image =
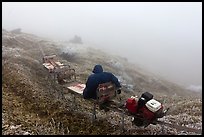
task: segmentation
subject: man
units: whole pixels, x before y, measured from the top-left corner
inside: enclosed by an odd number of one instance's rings
[[[118,89],[119,87],[118,93],[119,95],[121,91],[120,90],[121,86],[118,80],[112,73],[108,72],[103,72],[103,69],[101,65],[96,65],[93,70],[92,72],[95,74],[91,74],[88,78],[87,83],[86,81],[86,86],[83,92],[83,97],[86,99],[93,98],[91,99],[96,99],[97,97],[96,91],[99,84],[106,83],[106,82],[110,82],[110,81],[114,83],[115,84]]]

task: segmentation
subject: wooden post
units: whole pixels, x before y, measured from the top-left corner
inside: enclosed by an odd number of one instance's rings
[[[92,120],[92,124],[93,124],[96,118],[96,102],[92,102],[94,103],[93,107]]]
[[[161,123],[161,129],[162,127],[161,132],[163,136],[164,133],[164,125],[165,124]]]
[[[74,106],[73,104],[74,108],[75,109],[77,105],[76,104],[76,98],[74,93],[73,96],[73,102]]]
[[[122,133],[124,133],[125,129],[124,131],[124,110],[122,110],[121,113],[122,117],[121,128]]]

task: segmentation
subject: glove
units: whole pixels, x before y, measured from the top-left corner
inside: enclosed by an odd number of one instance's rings
[[[117,92],[117,94],[121,94],[121,89],[118,89]]]

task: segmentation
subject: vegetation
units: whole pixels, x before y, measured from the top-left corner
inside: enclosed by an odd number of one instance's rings
[[[81,98],[77,98],[77,107],[73,108],[73,103],[71,95],[67,94],[62,94],[63,88],[59,85],[54,83],[52,79],[47,76],[49,76],[47,70],[42,65],[42,54],[39,49],[40,45],[46,54],[55,54],[59,55],[63,53],[60,46],[53,42],[45,40],[33,35],[22,33],[18,34],[2,30],[2,100],[2,135],[64,135],[62,134],[70,135],[85,135],[89,134],[98,135],[121,134],[120,125],[121,120],[120,113],[112,111],[106,113],[102,111],[97,110],[97,120],[93,123],[91,123],[92,110],[93,104],[89,101],[85,100]],[[132,84],[135,89],[131,92],[124,88],[127,92],[122,92],[122,99],[123,101],[132,95],[141,95],[142,92],[151,90],[156,98],[164,103],[165,107],[170,107],[169,115],[164,117],[164,121],[193,126],[196,128],[202,128],[202,101],[198,96],[192,97],[192,93],[188,92],[174,84],[170,83],[150,77],[141,72],[137,71],[127,60],[119,57],[112,57],[111,55],[107,55],[99,50],[90,49],[85,53],[80,53],[73,56],[64,53],[65,56],[58,56],[58,59],[71,66],[77,71],[77,80],[84,83],[91,72],[94,65],[100,63],[103,65],[105,70],[110,71],[124,79],[123,84]],[[125,125],[126,131],[122,134],[133,134],[137,135],[144,134],[182,134],[174,129],[166,127],[161,133],[162,126],[158,125],[154,126],[149,126],[146,128],[138,128],[131,124],[131,117],[125,117]],[[190,135],[194,133],[186,133]]]

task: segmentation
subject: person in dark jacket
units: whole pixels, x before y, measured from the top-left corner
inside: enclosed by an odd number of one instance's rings
[[[88,98],[96,99],[97,97],[96,92],[98,85],[103,83],[110,82],[110,81],[114,83],[119,90],[118,89],[118,93],[119,95],[121,91],[120,90],[121,86],[118,80],[112,73],[108,72],[103,72],[103,69],[101,65],[96,65],[93,70],[92,72],[95,74],[91,74],[88,78],[87,83],[86,81],[86,86],[83,92],[83,95],[84,99],[90,99]]]

